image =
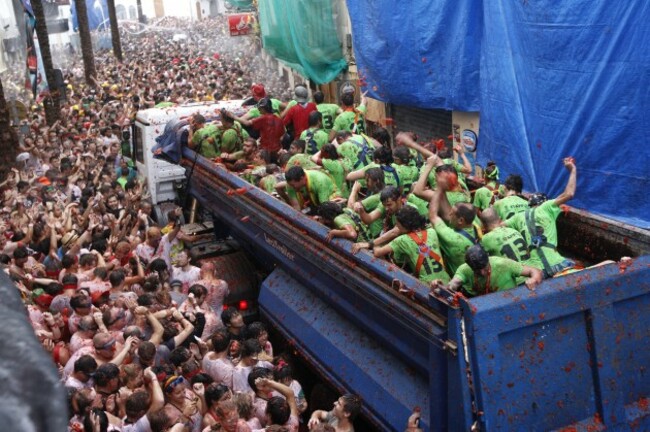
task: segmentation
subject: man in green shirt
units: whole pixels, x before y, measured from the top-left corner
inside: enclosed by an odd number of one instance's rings
[[[460,289],[470,297],[511,289],[519,285],[519,281],[522,277],[526,277],[525,282],[526,286],[532,290],[542,281],[542,273],[538,270],[507,258],[495,257],[490,257],[480,245],[474,245],[467,250],[465,257],[465,263],[460,266],[447,286],[451,290],[456,291]],[[432,288],[438,288],[444,286],[444,281],[432,281]]]
[[[433,197],[434,191],[437,188],[443,188],[446,193],[446,199],[451,207],[458,203],[467,203],[471,202],[471,197],[468,191],[461,186],[457,172],[450,164],[443,164],[440,158],[434,154],[428,158],[425,164],[421,169],[420,176],[414,186],[413,193],[424,200],[430,201]],[[428,189],[426,188],[427,180],[432,172],[436,178],[436,188]]]
[[[378,168],[372,168],[366,171],[364,178],[367,186],[368,196],[362,200],[358,200],[362,187],[359,182],[355,182],[350,193],[348,200],[348,207],[352,209],[359,215],[362,211],[370,213],[376,209],[381,203],[380,198],[380,192],[385,188],[383,172]],[[380,218],[368,225],[371,239],[379,237],[383,228],[383,222]]]
[[[437,234],[432,228],[426,228],[427,220],[412,206],[403,206],[396,214],[396,225],[403,234],[384,246],[374,247],[374,257],[382,257],[392,253],[396,262],[405,263],[409,271],[422,282],[429,283],[435,280],[439,280],[445,283],[450,279],[445,270]]]
[[[317,111],[309,113],[308,123],[309,127],[301,134],[300,138],[306,142],[306,153],[310,155],[316,154],[322,147],[324,145],[328,143],[328,135],[322,128],[322,114]]]
[[[558,239],[556,220],[562,210],[560,206],[572,199],[575,194],[576,189],[577,169],[572,158],[565,158],[563,162],[570,175],[564,191],[556,198],[552,200],[547,200],[544,194],[533,194],[529,201],[531,208],[515,215],[505,222],[506,226],[516,229],[526,240],[530,248],[531,259],[530,264],[544,271],[544,277],[548,278],[565,273],[573,268],[575,263],[565,258],[557,251]]]
[[[342,208],[340,204],[332,201],[328,201],[319,206],[318,213],[321,218],[321,222],[326,226],[331,228],[326,238],[328,242],[334,238],[345,238],[352,241],[360,241],[365,242],[370,241],[368,227],[363,223],[358,215],[348,208]]]
[[[465,253],[468,248],[480,241],[482,233],[478,227],[473,224],[476,214],[474,206],[468,203],[457,203],[451,208],[445,196],[444,182],[440,182],[429,203],[429,218],[439,238],[448,273],[452,276],[460,265],[464,264]],[[445,220],[439,216],[439,209]]]
[[[490,256],[496,256],[508,258],[522,263],[527,264],[531,257],[528,249],[528,245],[520,233],[515,229],[504,226],[496,211],[491,207],[486,209],[481,213],[480,218],[483,225],[484,234],[480,243]]]
[[[372,162],[373,154],[376,148],[374,141],[373,141],[364,135],[354,135],[348,131],[342,131],[335,134],[338,145],[337,151],[341,157],[345,159],[347,164],[351,167],[351,170],[356,170],[371,163]]]
[[[310,170],[305,170],[299,166],[295,166],[288,169],[285,175],[286,181],[276,184],[276,190],[281,197],[288,203],[297,210],[311,209],[313,212],[321,204],[328,201],[343,201],[333,181],[329,175],[320,171]]]
[[[392,186],[388,186],[380,192],[380,199],[381,203],[370,213],[366,212],[364,206],[356,206],[355,209],[359,214],[363,222],[369,225],[378,220],[383,220],[383,231],[386,232],[392,229],[396,224],[396,214],[402,207],[406,205],[414,207],[420,215],[425,216],[428,214],[427,203],[411,194],[406,198],[402,198],[400,190]]]
[[[330,140],[334,138],[334,132],[346,130],[356,134],[365,134],[366,130],[365,117],[366,113],[365,100],[365,91],[362,95],[361,100],[361,104],[355,108],[354,103],[354,93],[346,92],[341,97],[341,103],[343,112],[337,116],[330,134]]]
[[[203,156],[210,159],[216,158],[221,153],[217,147],[217,137],[218,133],[217,126],[213,124],[206,125],[206,120],[201,114],[194,114],[190,120],[190,126],[188,140],[188,146],[196,151]]]
[[[324,131],[329,137],[334,125],[334,121],[338,115],[342,112],[341,108],[336,104],[324,103],[324,94],[320,91],[318,91],[313,94],[313,99],[317,106],[317,110],[322,114],[322,127]]]
[[[471,163],[465,154],[464,147],[456,144],[453,148],[459,155],[464,164],[461,164],[453,158],[452,148],[444,148],[438,151],[439,165],[452,165],[456,171],[460,185],[467,191],[467,188],[464,175],[472,173]],[[403,145],[411,149],[414,149],[426,159],[431,158],[435,153],[421,145],[417,143],[409,133],[401,132],[396,135],[396,141],[399,145]],[[430,188],[435,190],[436,184],[436,175],[431,171],[427,179]]]
[[[306,143],[304,140],[300,139],[292,142],[289,148],[289,153],[291,156],[284,167],[285,171],[294,166],[299,166],[305,169],[319,169],[319,167],[316,163],[312,161],[309,155],[305,153],[305,149]]]
[[[506,178],[504,184],[505,196],[493,204],[494,208],[501,219],[505,221],[517,214],[525,212],[529,208],[528,201],[520,197],[521,192],[522,194],[523,182],[521,176],[517,175],[511,175]]]
[[[328,172],[334,180],[337,187],[341,193],[342,196],[347,199],[350,193],[346,180],[347,168],[342,159],[340,159],[335,146],[330,143],[326,143],[321,149],[321,150],[311,157],[312,162],[322,166],[324,170]]]
[[[485,185],[474,192],[474,198],[473,203],[479,212],[484,210],[491,206],[498,197],[500,188],[499,183],[499,169],[493,161],[489,161],[484,172],[484,179]]]
[[[240,123],[236,121],[223,110],[221,116],[221,121],[222,125],[218,128],[218,132],[221,152],[228,154],[241,150],[245,139],[249,137],[248,132],[244,129],[242,127]]]

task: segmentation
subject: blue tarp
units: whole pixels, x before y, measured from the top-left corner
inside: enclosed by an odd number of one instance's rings
[[[481,121],[477,160],[482,163],[493,158],[499,163],[503,177],[511,173],[522,173],[527,191],[543,191],[554,197],[563,191],[567,178],[561,160],[565,156],[575,156],[578,168],[578,191],[571,205],[642,227],[650,229],[650,199],[645,198],[650,189],[648,137],[650,130],[650,3],[645,0],[618,2],[575,0],[560,2],[549,0],[474,0],[413,0],[398,9],[388,0],[357,0],[348,2],[353,27],[355,52],[359,67],[371,96],[391,103],[433,108],[481,111]]]
[[[482,29],[482,12],[474,0],[412,0],[402,3],[389,0],[347,0],[348,7],[353,29],[353,45],[361,82],[367,84],[368,95],[379,100],[389,101],[393,104],[426,108],[442,108],[450,110],[477,111],[479,107],[479,79],[480,41]]]
[[[85,0],[86,4],[89,24],[89,28],[91,31],[97,29],[98,27],[105,28],[109,28],[109,18],[106,0]],[[78,25],[75,1],[70,1],[71,11],[71,17],[74,31],[78,31]]]

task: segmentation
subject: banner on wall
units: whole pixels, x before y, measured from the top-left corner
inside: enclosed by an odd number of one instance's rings
[[[231,36],[244,36],[248,35],[253,34],[255,25],[257,20],[254,13],[241,13],[228,15],[228,25]]]

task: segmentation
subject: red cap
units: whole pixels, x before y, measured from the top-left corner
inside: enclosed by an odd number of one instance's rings
[[[50,295],[45,293],[43,293],[39,295],[34,297],[34,303],[44,308],[49,308],[53,300],[53,296]]]
[[[106,290],[108,291],[96,291],[90,294],[91,299],[93,304],[94,304],[100,301],[103,297],[107,299],[110,295],[110,291]]]
[[[257,100],[261,99],[265,97],[266,97],[265,87],[261,84],[255,84],[251,87],[251,91],[253,95],[253,97]]]

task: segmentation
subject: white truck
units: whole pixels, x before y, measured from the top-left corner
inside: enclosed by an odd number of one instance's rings
[[[197,113],[202,115],[209,121],[219,120],[219,111],[224,108],[237,113],[243,113],[242,100],[230,100],[232,101],[204,102],[194,103],[180,106],[161,108],[153,108],[139,111],[131,130],[133,153],[139,175],[145,180],[151,194],[151,200],[155,207],[166,202],[173,202],[177,197],[178,186],[185,180],[185,170],[182,166],[173,164],[153,156],[152,150],[156,144],[156,138],[162,134],[168,122],[172,120],[184,120]]]

